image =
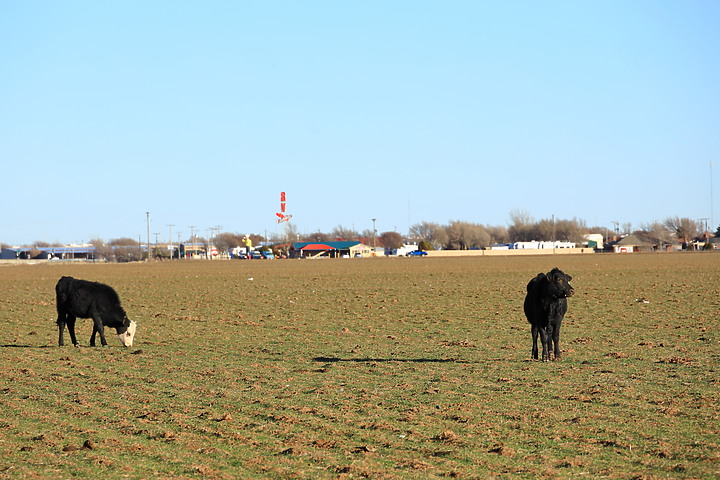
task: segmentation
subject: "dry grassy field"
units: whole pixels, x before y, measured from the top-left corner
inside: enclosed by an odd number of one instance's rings
[[[538,257],[237,261],[186,261],[144,264],[51,264],[0,266],[0,478],[296,478],[300,479],[515,478],[589,478],[640,479],[720,477],[720,349],[720,253],[696,253]],[[91,320],[78,321],[79,348],[58,348],[53,287],[62,274],[103,282],[116,288],[130,317],[139,324],[134,347],[123,349],[111,331],[108,348],[89,348]],[[561,334],[562,362],[544,363],[530,360],[530,330],[521,310],[526,285],[532,276],[557,266],[572,275],[575,290]]]

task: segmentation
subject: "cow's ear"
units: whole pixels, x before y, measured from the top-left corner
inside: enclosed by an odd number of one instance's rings
[[[573,280],[572,276],[568,275],[566,275],[567,280],[568,282]]]

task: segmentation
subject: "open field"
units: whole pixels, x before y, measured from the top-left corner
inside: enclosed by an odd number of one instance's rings
[[[596,479],[720,478],[720,253],[533,257],[238,261],[188,261],[146,264],[55,264],[0,266],[0,478],[287,478],[310,479],[359,478],[592,478]],[[104,282],[116,288],[130,317],[140,323],[134,346],[123,350],[112,331],[108,333],[109,348],[88,348],[91,320],[78,320],[79,348],[57,347],[53,286],[62,274]],[[572,275],[575,290],[561,334],[563,362],[545,363],[530,360],[530,330],[521,311],[526,284],[534,275],[557,266]]]

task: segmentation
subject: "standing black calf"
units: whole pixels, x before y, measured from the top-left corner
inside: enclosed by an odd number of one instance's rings
[[[101,344],[106,347],[107,343],[104,334],[104,326],[115,328],[121,343],[127,347],[132,346],[137,323],[128,319],[117,294],[110,286],[100,283],[76,279],[71,277],[63,276],[56,285],[56,297],[58,316],[57,323],[59,331],[59,347],[64,345],[63,333],[66,323],[73,345],[78,346],[75,333],[75,326],[76,318],[93,318],[93,330],[90,342],[90,346],[95,346],[96,333],[100,335]]]
[[[567,310],[567,297],[574,295],[574,290],[569,283],[573,278],[557,268],[546,274],[540,273],[527,284],[527,293],[524,304],[524,312],[530,324],[533,340],[532,357],[538,360],[538,353],[537,338],[539,333],[542,345],[542,361],[550,361],[550,350],[554,350],[554,359],[558,361],[561,357],[559,345],[559,340],[561,323]]]

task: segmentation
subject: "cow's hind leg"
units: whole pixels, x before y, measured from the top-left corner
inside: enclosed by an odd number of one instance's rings
[[[67,319],[67,326],[70,337],[72,343],[75,347],[79,346],[76,338],[75,329],[76,317],[73,315],[68,314]]]
[[[63,345],[64,347],[64,331],[66,323],[66,315],[64,314],[58,314],[57,323],[56,321],[58,328],[58,346],[62,347]]]
[[[532,358],[537,360],[538,358],[538,347],[537,343],[538,337],[538,329],[534,324],[531,328],[532,339],[533,343],[532,350]]]
[[[95,342],[96,334],[99,334],[102,346],[107,346],[107,342],[104,335],[104,329],[102,321],[99,317],[97,319],[93,318],[93,330],[90,341],[90,346],[95,346],[96,344]]]

